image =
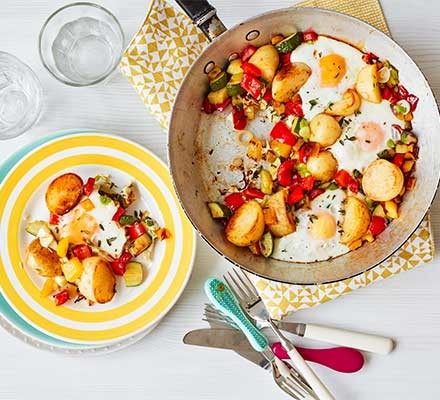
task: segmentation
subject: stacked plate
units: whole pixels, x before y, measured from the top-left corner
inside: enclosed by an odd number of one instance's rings
[[[188,281],[192,268],[196,243],[194,230],[181,209],[166,165],[146,149],[121,137],[85,130],[56,133],[20,150],[0,167],[0,253],[0,324],[8,331],[29,344],[48,350],[73,354],[95,354],[116,350],[135,342],[152,330],[178,299]],[[44,196],[48,184],[57,176],[66,172],[72,172],[84,177],[102,174],[109,175],[117,181],[136,182],[142,203],[148,205],[148,209],[161,226],[165,226],[171,233],[171,238],[156,244],[147,277],[140,286],[125,289],[125,285],[118,280],[115,297],[111,302],[90,307],[85,301],[76,303],[70,302],[58,308],[51,298],[40,296],[41,279],[36,278],[23,263],[29,238],[25,228],[30,219],[47,219]]]

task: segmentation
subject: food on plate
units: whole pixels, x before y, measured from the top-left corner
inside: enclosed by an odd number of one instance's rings
[[[45,297],[53,295],[56,306],[64,305],[68,300],[79,301],[85,298],[90,304],[111,302],[115,294],[118,276],[123,277],[126,287],[139,286],[144,281],[146,264],[150,262],[156,241],[168,239],[171,234],[166,228],[161,228],[145,209],[138,209],[135,183],[130,183],[121,189],[106,174],[89,177],[84,184],[82,178],[73,173],[66,173],[55,178],[48,186],[46,193],[46,203],[50,213],[48,220],[34,220],[27,224],[26,231],[34,238],[27,247],[26,265],[39,275],[46,278],[41,290],[41,295]]]
[[[253,254],[293,262],[312,262],[325,260],[345,254],[375,240],[399,214],[399,208],[405,197],[405,192],[414,188],[416,181],[414,174],[419,151],[417,135],[412,131],[412,121],[418,105],[418,97],[408,91],[400,80],[398,71],[391,62],[337,39],[310,31],[284,35],[277,33],[270,42],[259,47],[247,45],[234,60],[226,62],[224,67],[216,65],[208,74],[209,90],[202,106],[204,113],[200,122],[199,137],[201,170],[209,197],[208,208],[213,218],[225,224],[226,239],[237,246],[248,247]],[[212,127],[217,120],[237,133],[236,140]]]

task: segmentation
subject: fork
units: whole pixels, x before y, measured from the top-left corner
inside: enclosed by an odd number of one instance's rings
[[[229,273],[223,277],[239,301],[243,309],[254,319],[260,322],[262,326],[270,327],[285,348],[294,366],[307,382],[313,390],[320,400],[334,400],[333,396],[308,364],[304,360],[291,342],[285,337],[272,320],[267,309],[258,293],[249,278],[240,270],[240,274],[236,269],[232,269],[235,274]]]

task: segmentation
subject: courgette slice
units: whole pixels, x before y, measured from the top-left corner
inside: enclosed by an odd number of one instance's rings
[[[288,53],[292,51],[298,47],[303,41],[303,37],[302,33],[298,32],[295,33],[289,36],[280,42],[275,45],[277,46],[275,46],[280,53]]]
[[[232,60],[228,66],[227,70],[227,74],[228,73],[232,75],[243,73],[242,67],[241,69],[242,61],[239,59],[234,59],[236,60]]]
[[[272,235],[270,232],[266,232],[262,237],[260,240],[259,244],[260,250],[262,255],[267,258],[270,257],[273,252],[274,244],[274,240]]]
[[[228,82],[228,78],[226,72],[221,72],[216,78],[211,81],[210,82],[210,87],[212,91],[216,91],[221,89],[225,87],[226,86]]]
[[[125,283],[126,287],[132,287],[137,286],[141,284],[143,279],[143,269],[142,265],[138,262],[129,262],[126,266],[125,272],[123,276]]]
[[[129,247],[128,250],[133,257],[135,257],[139,255],[148,248],[152,244],[152,240],[149,234],[145,233],[139,237],[132,242]]]
[[[243,75],[243,73],[238,73],[233,75],[227,84],[226,89],[227,87],[228,96],[231,97],[238,95],[244,94],[244,90],[240,85],[241,80]]]
[[[377,205],[373,211],[372,215],[380,217],[385,218],[386,214],[385,215],[385,211],[382,205],[380,204],[378,205]]]
[[[41,220],[36,220],[38,221],[33,221],[28,224],[25,229],[28,233],[34,236],[37,236],[40,230],[43,230],[49,232],[47,233],[51,233],[47,223],[46,222]]]
[[[209,202],[208,205],[212,218],[216,219],[227,218],[230,216],[230,210],[225,206],[216,202]]]
[[[215,91],[210,92],[207,97],[209,102],[214,105],[219,105],[223,103],[227,100],[228,96],[228,93],[226,88],[222,88],[222,89]]]

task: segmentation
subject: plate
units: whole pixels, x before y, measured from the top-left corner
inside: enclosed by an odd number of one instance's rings
[[[104,344],[122,340],[151,327],[171,308],[181,293],[191,273],[195,249],[195,233],[183,213],[177,200],[167,168],[157,157],[137,144],[116,136],[93,132],[85,132],[53,139],[41,144],[17,163],[4,179],[0,187],[0,195],[5,201],[0,206],[0,234],[7,239],[0,244],[0,291],[14,311],[35,328],[52,337],[72,343]],[[142,200],[161,225],[167,227],[172,233],[171,239],[158,243],[146,280],[139,287],[127,289],[120,281],[117,296],[109,303],[90,307],[84,302],[57,308],[51,299],[39,297],[39,277],[31,274],[21,263],[30,236],[25,233],[26,217],[43,217],[45,212],[44,193],[49,182],[56,176],[66,171],[73,171],[84,177],[98,174],[110,174],[118,182],[134,179],[140,191]]]

